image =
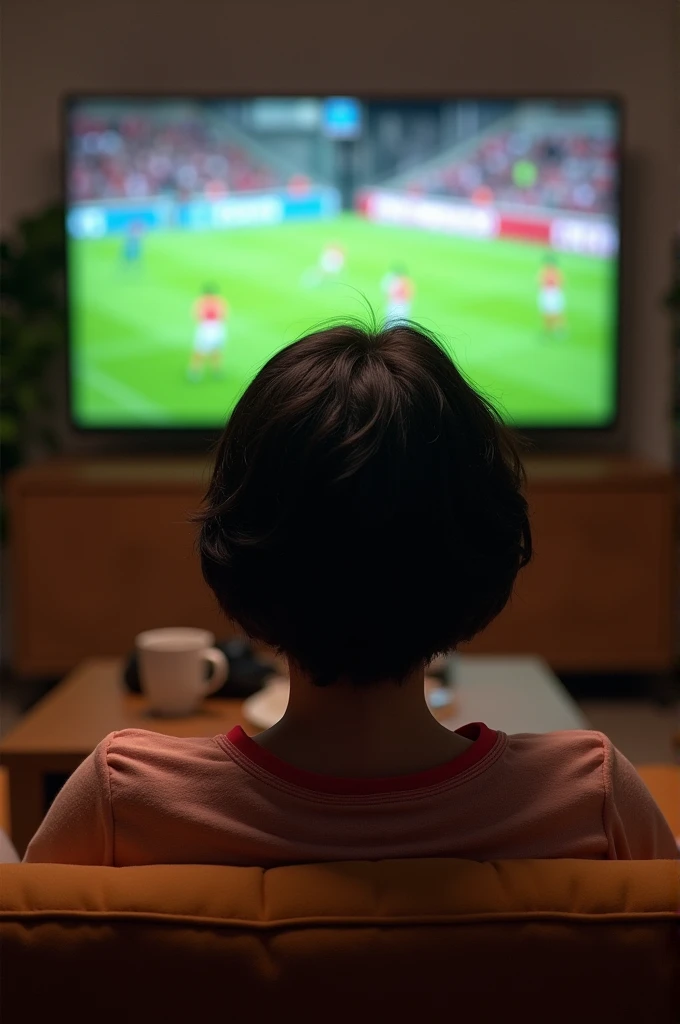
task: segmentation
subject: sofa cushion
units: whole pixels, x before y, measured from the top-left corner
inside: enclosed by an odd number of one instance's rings
[[[4,982],[1,1006],[5,1023],[37,1020],[59,1008],[71,1022],[185,1021],[203,1011],[248,1015],[250,1020],[347,1021],[437,1019],[473,1012],[477,1022],[499,1017],[553,1024],[594,1021],[671,1023],[679,1012],[680,866],[677,862],[520,861],[480,863],[460,860],[435,859],[295,866],[272,869],[189,866],[110,868],[20,864],[1,869],[0,928]]]

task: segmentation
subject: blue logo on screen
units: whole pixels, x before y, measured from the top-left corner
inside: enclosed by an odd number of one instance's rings
[[[353,98],[341,97],[332,97],[325,101],[323,111],[323,122],[326,133],[334,138],[354,138],[358,136],[361,128],[361,108],[359,102]]]

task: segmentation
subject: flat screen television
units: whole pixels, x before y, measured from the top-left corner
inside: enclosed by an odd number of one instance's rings
[[[77,96],[67,100],[65,122],[71,415],[76,426],[90,430],[219,428],[255,371],[279,348],[329,319],[366,317],[369,306],[380,322],[416,321],[439,334],[467,376],[496,403],[505,419],[521,428],[608,428],[617,414],[620,149],[621,113],[617,101],[606,98],[441,98]]]

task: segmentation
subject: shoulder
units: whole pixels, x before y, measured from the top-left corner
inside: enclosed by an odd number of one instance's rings
[[[552,780],[561,779],[567,781],[588,780],[600,788],[604,787],[604,776],[607,760],[611,755],[611,744],[602,733],[592,730],[567,730],[538,734],[514,734],[508,736],[505,760],[524,773],[540,772]]]
[[[540,733],[527,733],[509,734],[508,739],[509,745],[528,754],[534,754],[549,757],[561,753],[569,752],[576,756],[599,751],[602,758],[605,745],[609,742],[602,732],[594,730],[578,729]]]
[[[169,799],[194,804],[215,795],[217,789],[229,785],[239,770],[217,737],[176,737],[141,729],[127,729],[110,734],[102,741],[97,749],[99,785],[108,789],[109,799],[122,814],[122,808],[142,804],[149,810],[166,807]]]
[[[226,760],[228,756],[216,737],[178,737],[143,729],[131,728],[111,733],[102,740],[95,753],[100,761],[104,760],[110,770],[126,771],[134,766],[168,770],[185,769],[189,765]]]
[[[570,730],[538,734],[512,734],[507,737],[505,749],[497,767],[499,787],[506,796],[509,804],[532,809],[532,814],[539,820],[561,830],[570,829],[578,832],[583,830],[584,823],[589,821],[594,833],[601,831],[603,810],[607,791],[604,736],[600,733],[588,730]]]

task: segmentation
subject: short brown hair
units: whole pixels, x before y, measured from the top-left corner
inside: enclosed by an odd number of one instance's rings
[[[293,658],[321,686],[343,679],[359,684],[403,678],[419,664],[472,638],[501,611],[509,599],[517,573],[531,558],[531,536],[521,463],[513,439],[491,404],[467,382],[437,339],[413,325],[371,331],[351,324],[316,331],[274,355],[252,381],[233,411],[219,443],[213,476],[200,516],[199,548],[204,576],[225,613],[249,634]]]

